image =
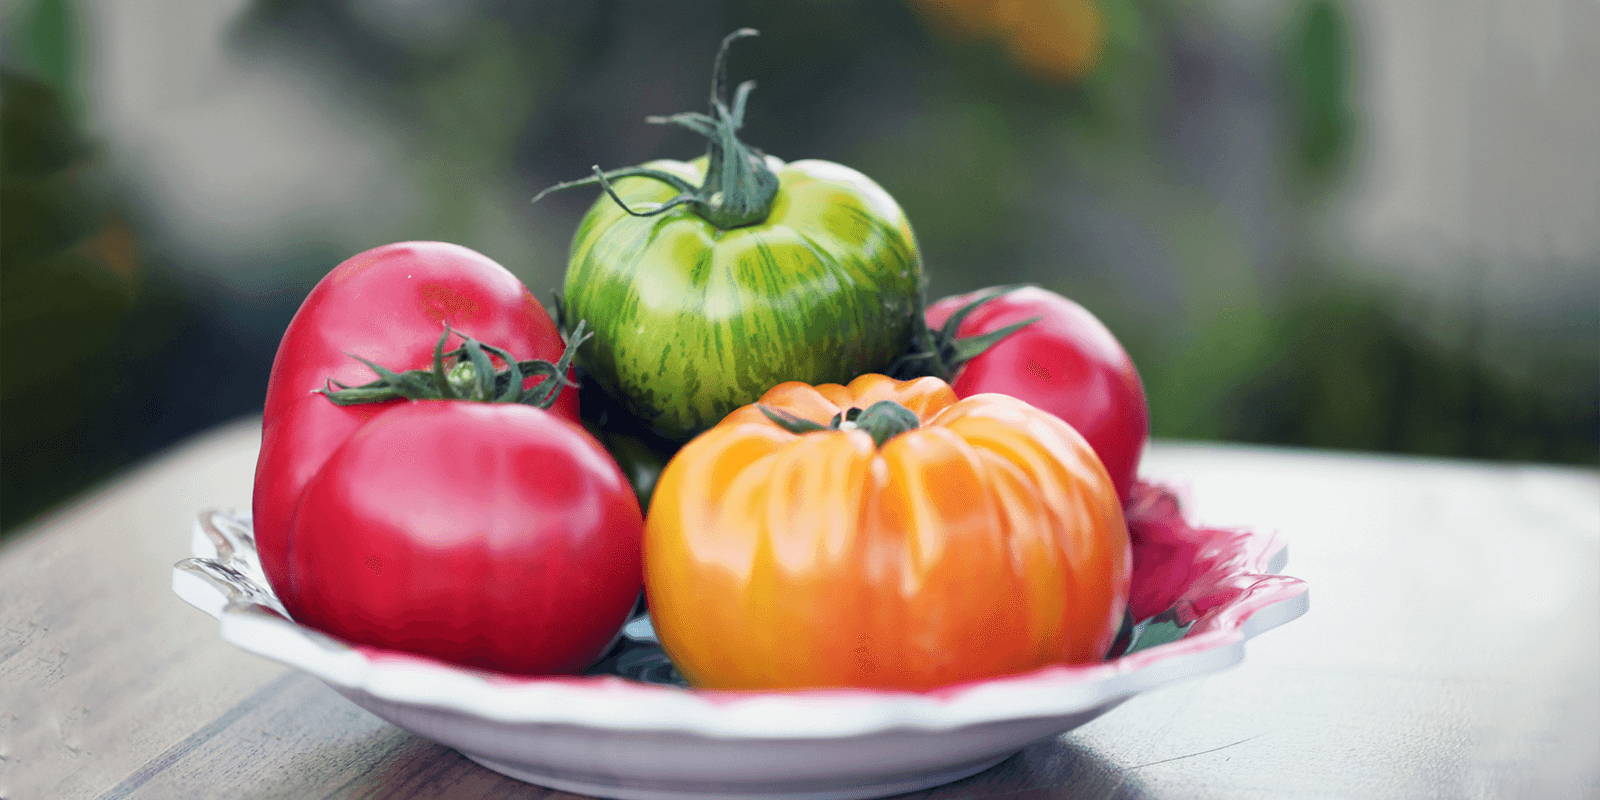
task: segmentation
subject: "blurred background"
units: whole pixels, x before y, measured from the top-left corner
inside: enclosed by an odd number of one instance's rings
[[[723,3],[255,0],[11,0],[0,18],[0,428],[0,531],[9,530],[139,458],[220,421],[258,412],[277,338],[309,288],[342,258],[391,240],[440,239],[468,245],[502,262],[545,298],[560,282],[569,235],[592,196],[573,191],[530,206],[535,190],[589,170],[701,152],[692,134],[643,124],[644,115],[702,108],[716,41],[739,25],[764,31],[733,52],[733,79],[756,78],[746,140],[782,157],[840,160],[870,174],[903,204],[919,236],[935,296],[1002,282],[1037,282],[1088,305],[1121,337],[1144,375],[1157,436],[1483,458],[1595,464],[1600,457],[1600,143],[1600,4],[1582,0],[1505,4],[1486,0],[1129,2],[1112,0],[767,0]]]

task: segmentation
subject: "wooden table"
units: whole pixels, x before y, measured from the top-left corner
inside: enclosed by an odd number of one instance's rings
[[[922,797],[1571,797],[1600,795],[1600,479],[1593,471],[1164,442],[1153,447],[1146,472],[1190,485],[1202,520],[1279,528],[1291,539],[1291,572],[1312,582],[1311,614],[1255,641],[1239,668],[1139,697],[1073,734],[1032,746],[996,768]],[[0,797],[11,799],[102,797],[570,797],[508,780],[360,711],[318,682],[223,644],[212,621],[169,592],[169,566],[185,554],[192,512],[206,506],[247,506],[258,428],[250,419],[199,437],[58,512],[0,547]]]

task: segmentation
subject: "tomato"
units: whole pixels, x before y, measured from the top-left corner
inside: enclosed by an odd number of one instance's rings
[[[959,400],[947,384],[930,376],[906,382],[865,374],[847,385],[783,383],[687,444],[669,463],[657,484],[645,532],[645,582],[655,627],[672,662],[697,686],[725,688],[861,687],[916,690],[1104,656],[1122,620],[1130,581],[1129,539],[1116,492],[1100,461],[1071,426],[1014,398],[990,393]]]
[[[640,560],[641,514],[628,483],[597,441],[579,426],[529,405],[449,400],[401,401],[351,434],[307,485],[289,536],[287,568],[298,579],[299,621],[350,641],[421,654],[469,666],[513,673],[569,673],[581,670],[604,653],[632,607],[641,587]]]
[[[265,574],[287,609],[297,618],[304,609],[288,565],[289,522],[306,484],[335,450],[364,423],[397,404],[340,406],[313,392],[330,380],[356,384],[371,378],[371,370],[345,354],[351,352],[397,370],[419,368],[430,363],[434,344],[446,324],[527,358],[555,359],[564,349],[558,329],[538,301],[514,276],[489,258],[461,246],[435,242],[409,242],[383,246],[355,255],[332,270],[312,291],[287,328],[273,364],[265,400],[262,445],[257,466],[253,502],[255,536]],[[559,396],[553,409],[558,416],[577,420],[578,394],[570,389]]]
[[[1123,499],[1127,499],[1136,479],[1140,459],[1149,435],[1148,407],[1140,377],[1122,345],[1092,313],[1071,300],[1041,288],[1028,286],[1007,290],[990,289],[941,299],[926,310],[927,327],[940,330],[962,308],[971,307],[952,332],[957,342],[998,333],[1010,326],[1021,326],[965,360],[952,365],[951,384],[959,397],[994,391],[1016,397],[1065,420],[1080,432],[1103,462]]]
[[[643,508],[648,509],[649,500],[661,469],[682,444],[656,436],[646,424],[629,414],[603,391],[585,391],[581,398],[581,414],[584,425],[597,437],[622,469]],[[580,381],[588,380],[587,374],[579,370]]]
[[[658,161],[552,187],[545,191],[601,183],[607,191],[583,218],[572,244],[563,293],[568,312],[593,324],[597,336],[581,351],[580,362],[602,387],[662,436],[682,442],[782,380],[842,381],[862,372],[882,369],[909,344],[923,270],[915,239],[904,213],[891,196],[863,174],[839,164],[812,159],[786,163],[747,147],[736,138],[751,83],[740,87],[730,107],[721,97],[727,44],[754,31],[740,31],[725,39],[715,71],[711,114],[680,114],[652,121],[679,124],[711,138],[708,156],[691,162]]]

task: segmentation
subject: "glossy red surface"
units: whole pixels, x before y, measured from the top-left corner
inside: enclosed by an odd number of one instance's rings
[[[984,334],[1037,316],[1039,320],[1011,334],[962,366],[950,383],[960,397],[994,391],[1019,398],[1068,422],[1082,434],[1100,457],[1124,501],[1130,496],[1149,429],[1148,408],[1143,387],[1134,365],[1116,338],[1092,313],[1065,297],[1037,287],[1024,287],[1005,293],[981,305],[962,322],[957,334],[963,338]],[[940,299],[926,311],[928,326],[938,329],[952,313],[993,289]]]
[[[557,359],[564,347],[556,326],[531,292],[498,263],[468,248],[437,242],[409,242],[382,246],[359,254],[338,265],[313,289],[287,328],[274,361],[266,394],[261,452],[257,464],[253,502],[256,540],[265,572],[287,609],[298,616],[303,607],[286,570],[288,524],[305,485],[332,453],[362,424],[394,407],[394,403],[340,407],[314,392],[329,379],[359,385],[376,377],[348,354],[356,354],[396,370],[426,367],[444,323],[522,358]],[[576,421],[578,404],[576,390],[564,389],[552,411]]]
[[[425,655],[468,666],[522,674],[573,673],[591,664],[610,643],[641,591],[641,514],[631,487],[599,443],[579,426],[530,406],[449,401],[407,401],[363,426],[342,445],[308,484],[288,536],[287,568],[299,600],[298,621],[350,641]]]

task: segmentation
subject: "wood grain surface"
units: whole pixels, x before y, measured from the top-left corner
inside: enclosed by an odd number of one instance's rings
[[[1245,662],[1235,669],[1140,696],[1079,731],[1030,747],[990,771],[910,798],[1283,797],[1600,797],[1600,477],[1591,471],[1163,442],[1153,447],[1145,472],[1189,487],[1201,520],[1280,529],[1291,542],[1290,572],[1312,582],[1312,610],[1306,617],[1252,642]],[[186,554],[189,522],[200,507],[247,507],[259,423],[248,419],[199,437],[49,516],[0,548],[0,798],[573,797],[511,781],[368,715],[317,682],[222,643],[214,622],[171,595],[169,566]]]

